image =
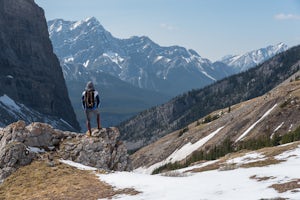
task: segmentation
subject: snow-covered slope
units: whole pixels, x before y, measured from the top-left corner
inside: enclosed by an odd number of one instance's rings
[[[251,51],[244,54],[238,55],[233,55],[235,56],[230,55],[226,56],[219,61],[222,62],[232,67],[238,72],[244,71],[261,63],[269,59],[275,55],[282,52],[287,50],[288,46],[284,43],[280,43],[276,45],[271,45],[260,49]]]
[[[90,70],[99,70],[117,77],[138,87],[158,91],[167,94],[176,95],[194,88],[199,88],[209,84],[232,73],[229,68],[222,65],[222,71],[216,70],[217,66],[213,66],[211,62],[207,59],[203,58],[193,50],[188,50],[180,46],[162,47],[155,43],[146,36],[139,37],[135,36],[128,39],[119,39],[112,36],[94,17],[80,21],[65,21],[61,19],[52,20],[48,22],[49,33],[56,53],[60,59],[62,64],[81,64]]]
[[[213,161],[208,161],[189,167],[162,174],[154,175],[145,174],[134,171],[132,172],[120,172],[101,174],[96,174],[100,180],[105,182],[120,190],[124,189],[129,190],[135,190],[140,193],[134,194],[122,194],[111,196],[108,199],[137,200],[151,200],[155,199],[160,200],[180,200],[184,199],[195,200],[203,199],[210,200],[236,200],[281,199],[290,199],[295,200],[300,199],[300,190],[298,169],[300,164],[300,143],[296,142],[271,148],[267,148],[256,151],[251,151],[227,155],[226,157]],[[88,170],[97,171],[94,169],[69,161],[61,161],[82,170]]]
[[[195,200],[203,199],[212,200],[231,200],[278,199],[300,199],[300,190],[298,168],[300,161],[300,147],[298,142],[298,146],[294,144],[284,147],[280,147],[273,149],[266,149],[261,152],[251,152],[242,154],[235,158],[229,157],[225,160],[210,161],[191,167],[159,175],[151,175],[129,172],[121,172],[103,175],[99,175],[100,179],[118,188],[134,188],[142,193],[134,196],[125,195],[117,196],[113,199],[121,198],[123,200],[136,200],[140,199],[149,200],[155,199],[160,200],[170,199],[175,200],[180,200],[184,199]],[[275,151],[274,155],[269,157],[264,154],[271,153],[268,151]],[[269,159],[273,159],[277,162],[270,164]],[[258,163],[263,163],[260,167]],[[203,172],[196,172],[203,170]]]

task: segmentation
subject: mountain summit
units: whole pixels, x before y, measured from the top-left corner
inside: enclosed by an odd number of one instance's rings
[[[288,46],[284,43],[280,43],[276,45],[271,45],[264,48],[259,48],[261,49],[251,51],[244,54],[232,56],[231,55],[223,57],[220,61],[232,67],[238,72],[244,71],[250,68],[260,64],[279,53],[280,53],[287,50]]]

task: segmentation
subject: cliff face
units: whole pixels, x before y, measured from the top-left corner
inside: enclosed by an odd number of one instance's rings
[[[49,37],[43,10],[35,4],[33,0],[0,0],[0,44],[1,48],[0,55],[0,82],[1,86],[0,91],[0,97],[5,94],[15,101],[35,110],[42,114],[53,116],[60,118],[72,125],[75,129],[79,130],[79,126],[69,99],[68,94],[59,61],[54,53]],[[12,121],[2,122],[4,125]]]

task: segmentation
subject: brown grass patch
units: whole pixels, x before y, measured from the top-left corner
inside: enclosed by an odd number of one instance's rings
[[[284,183],[278,184],[274,184],[269,187],[272,188],[276,190],[277,192],[282,193],[289,191],[295,192],[299,192],[300,191],[295,189],[300,189],[300,183],[299,185],[300,179],[298,179],[296,180]]]
[[[42,199],[49,200],[57,200],[61,199],[68,200],[87,199],[89,200],[103,198],[110,198],[115,195],[120,194],[127,194],[134,195],[139,193],[133,189],[115,190],[109,185],[99,180],[94,172],[80,170],[70,166],[57,162],[55,167],[50,167],[44,162],[40,161],[36,161],[29,165],[21,168],[6,179],[0,186],[0,200],[6,200],[25,199],[38,200]]]
[[[256,175],[254,175],[249,178],[252,179],[259,181],[258,182],[269,180],[272,179],[276,178],[272,176],[266,177],[268,176],[263,177],[259,177]]]
[[[268,159],[257,161],[252,162],[244,164],[243,164],[239,167],[245,168],[260,167],[268,166],[269,165],[278,164],[284,161],[280,160],[278,160],[274,158],[266,158]]]
[[[197,168],[190,170],[184,172],[201,172],[215,170],[219,169],[220,165],[219,167],[219,162],[217,162],[212,164],[202,167],[198,168]]]
[[[292,150],[298,147],[300,143],[300,142],[294,142],[286,145],[273,147],[270,147],[264,148],[256,151],[259,153],[261,153],[267,157],[273,157],[281,154],[287,151]]]

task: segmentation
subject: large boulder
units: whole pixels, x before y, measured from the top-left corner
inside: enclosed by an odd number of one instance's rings
[[[66,139],[65,141],[61,143],[59,152],[60,156],[64,159],[72,160],[86,165],[95,167],[119,171],[130,170],[130,162],[127,155],[127,150],[125,146],[122,142],[118,140],[120,134],[117,128],[103,128],[100,130],[94,130],[92,133],[92,137],[88,137],[80,135],[75,138]]]

